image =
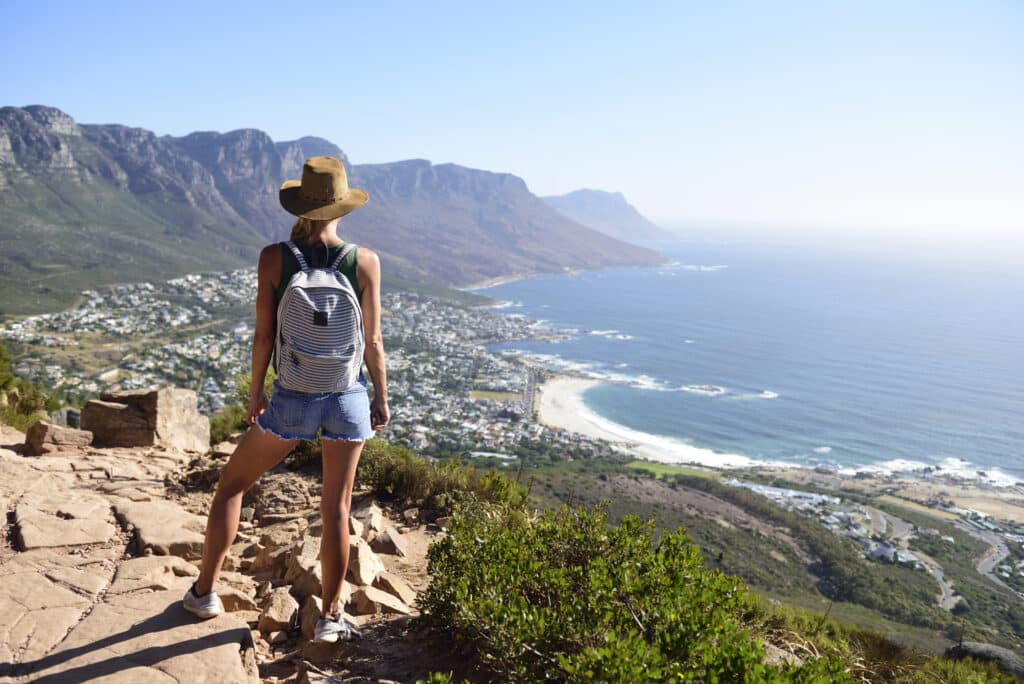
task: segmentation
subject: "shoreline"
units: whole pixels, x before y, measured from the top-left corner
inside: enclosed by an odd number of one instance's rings
[[[697,464],[715,468],[746,468],[761,465],[783,466],[784,464],[764,464],[741,455],[717,452],[711,449],[695,446],[680,439],[641,432],[613,422],[600,416],[588,407],[583,400],[583,393],[592,388],[606,383],[599,380],[556,374],[538,387],[538,422],[552,428],[562,429],[611,442],[624,450],[644,459],[668,464]]]
[[[783,479],[835,489],[879,494],[889,489],[898,496],[923,505],[940,499],[951,501],[958,507],[1005,520],[1024,522],[1024,485],[998,486],[962,477],[955,474],[932,473],[930,478],[917,478],[905,473],[886,473],[870,467],[842,469],[836,472],[823,472],[816,469],[791,463],[760,461],[738,454],[723,453],[693,445],[681,439],[641,432],[602,417],[585,405],[583,394],[591,388],[607,384],[599,380],[558,373],[554,373],[537,388],[537,421],[549,427],[608,441],[623,451],[643,460],[667,464],[700,466],[718,471],[747,470],[776,475]]]

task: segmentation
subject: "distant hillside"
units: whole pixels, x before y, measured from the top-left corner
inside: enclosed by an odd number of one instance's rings
[[[444,268],[447,282],[458,284],[479,281],[501,275],[556,271],[565,268],[595,268],[614,263],[653,263],[659,258],[654,253],[623,242],[611,241],[557,212],[528,190],[524,180],[513,175],[475,170],[451,164],[433,165],[424,160],[412,160],[386,164],[353,166],[353,184],[368,190],[372,202],[345,220],[345,229],[356,241],[380,247],[398,262],[400,272],[420,281],[435,278],[438,267]]]
[[[597,190],[582,189],[560,196],[548,196],[543,198],[545,202],[573,220],[610,236],[621,240],[666,239],[673,237],[671,233],[658,226],[642,215],[626,200],[622,193]]]
[[[68,306],[82,289],[110,283],[172,277],[185,272],[253,265],[260,245],[284,238],[293,219],[278,205],[277,190],[282,180],[299,177],[304,158],[323,153],[345,158],[341,149],[325,139],[310,137],[277,143],[260,130],[246,129],[226,133],[198,132],[177,138],[119,125],[80,125],[60,110],[43,106],[0,108],[0,293],[0,313],[24,313]],[[462,285],[503,276],[621,264],[657,263],[662,257],[651,251],[607,240],[550,208],[513,176],[421,161],[351,167],[352,184],[370,192],[371,203],[345,220],[341,234],[381,250],[387,274],[435,285]]]

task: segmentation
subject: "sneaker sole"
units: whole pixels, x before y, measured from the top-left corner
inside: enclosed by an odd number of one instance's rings
[[[185,610],[194,615],[203,619],[210,619],[216,617],[222,613],[220,611],[212,612],[206,611],[184,604],[183,606]]]

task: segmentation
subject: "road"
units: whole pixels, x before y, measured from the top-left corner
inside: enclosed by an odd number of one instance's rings
[[[1014,593],[1024,601],[1024,593],[1017,591],[1008,585],[994,573],[994,568],[998,566],[1010,553],[1009,549],[1001,537],[993,532],[983,531],[965,523],[958,522],[957,527],[974,537],[988,544],[990,548],[977,562],[977,570],[998,585]]]
[[[868,506],[866,508],[870,518],[873,532],[884,537],[887,531],[887,523],[884,514],[876,508]]]
[[[919,558],[924,568],[937,582],[940,588],[940,594],[938,598],[939,605],[946,610],[952,610],[960,598],[954,595],[952,585],[944,576],[944,572],[939,563],[925,554],[915,549],[913,553]],[[887,513],[882,513],[890,528],[892,542],[908,549],[910,538],[914,533],[914,526],[910,523]]]

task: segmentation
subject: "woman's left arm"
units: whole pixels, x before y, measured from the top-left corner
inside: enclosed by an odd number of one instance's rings
[[[373,250],[361,247],[358,252],[357,269],[358,280],[362,289],[361,304],[365,334],[364,361],[374,387],[374,393],[371,405],[371,427],[375,430],[384,429],[390,420],[385,357],[381,328],[381,300],[380,289],[381,273],[379,257]]]

